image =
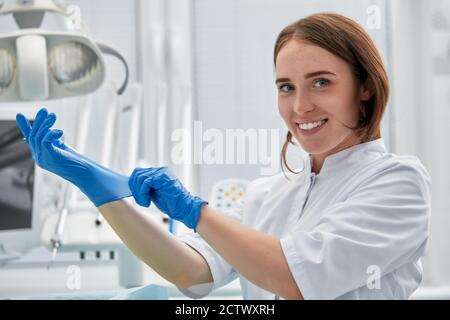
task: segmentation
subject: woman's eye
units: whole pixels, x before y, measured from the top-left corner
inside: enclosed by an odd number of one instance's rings
[[[292,90],[293,88],[292,86],[287,84],[284,84],[279,86],[279,90],[286,93]]]
[[[323,87],[329,84],[329,80],[323,79],[318,79],[314,81],[314,85],[312,86],[319,88]]]

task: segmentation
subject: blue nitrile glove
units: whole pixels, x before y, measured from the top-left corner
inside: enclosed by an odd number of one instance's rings
[[[32,127],[26,117],[21,114],[16,115],[17,123],[31,151],[33,158],[38,166],[59,176],[69,181],[79,188],[97,207],[109,202],[117,200],[126,197],[131,196],[131,192],[128,186],[128,177],[114,172],[92,161],[78,153],[73,149],[67,146],[59,139],[63,136],[63,131],[55,129],[50,129],[56,121],[56,116],[53,112],[49,114],[44,107],[37,114]]]
[[[138,168],[134,170],[129,180],[129,186],[137,203],[144,207],[148,207],[152,201],[160,210],[174,219],[182,222],[188,227],[195,230],[200,216],[202,206],[209,203],[196,196],[191,195],[187,189],[182,184],[170,171],[166,166],[159,168],[154,168],[142,169]]]

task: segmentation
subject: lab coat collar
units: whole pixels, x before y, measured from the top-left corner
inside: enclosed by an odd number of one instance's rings
[[[355,145],[333,154],[326,157],[320,172],[316,177],[321,177],[326,176],[331,173],[331,174],[336,173],[336,169],[346,169],[353,164],[359,163],[360,161],[364,161],[376,158],[381,154],[388,152],[382,138],[381,138],[367,142]],[[312,172],[312,160],[311,155],[308,155],[305,170],[309,177]]]

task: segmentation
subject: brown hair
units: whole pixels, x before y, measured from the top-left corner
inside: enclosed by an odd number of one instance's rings
[[[389,80],[380,55],[373,41],[360,25],[354,21],[342,15],[331,13],[321,13],[308,16],[289,25],[282,30],[277,39],[274,50],[274,63],[276,67],[276,59],[282,47],[291,39],[307,41],[324,49],[339,57],[348,63],[352,69],[354,75],[360,84],[370,84],[372,95],[370,99],[360,106],[360,120],[354,129],[361,140],[361,144],[381,137],[381,123],[389,95]],[[291,131],[288,131],[285,143],[282,148],[282,163],[290,172],[294,173],[286,163],[286,153],[289,144],[293,144]]]

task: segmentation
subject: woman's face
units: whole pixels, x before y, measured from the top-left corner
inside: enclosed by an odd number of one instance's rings
[[[353,130],[346,127],[353,127],[357,124],[359,117],[359,107],[361,102],[370,98],[369,92],[359,85],[353,74],[349,64],[337,56],[320,47],[304,41],[290,40],[281,48],[276,59],[276,83],[278,90],[278,101],[280,113],[293,136],[301,145],[303,149],[314,157],[323,158],[360,142]]]

